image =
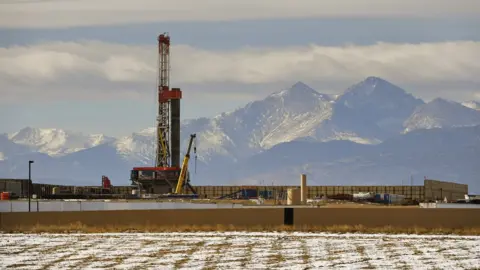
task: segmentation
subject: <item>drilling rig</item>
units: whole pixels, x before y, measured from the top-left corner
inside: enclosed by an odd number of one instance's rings
[[[182,97],[182,91],[178,88],[170,88],[170,38],[167,32],[158,36],[158,57],[157,70],[158,76],[157,81],[158,89],[158,108],[156,132],[156,144],[155,167],[136,167],[131,170],[131,177],[132,185],[137,185],[147,193],[154,194],[162,194],[173,193],[178,194],[177,190],[182,190],[184,184],[196,195],[195,189],[191,188],[188,170],[185,177],[180,179],[181,174],[180,161],[180,100]],[[182,187],[178,188],[179,180]]]

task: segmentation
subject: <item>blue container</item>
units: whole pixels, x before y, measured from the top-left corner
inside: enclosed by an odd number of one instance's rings
[[[257,190],[255,189],[244,189],[242,193],[243,196],[247,198],[252,198],[257,197]]]
[[[385,203],[390,203],[390,195],[388,194],[384,194],[384,199]]]

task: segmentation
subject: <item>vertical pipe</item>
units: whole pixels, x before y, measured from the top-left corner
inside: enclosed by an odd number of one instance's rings
[[[306,180],[306,176],[305,174],[301,174],[301,202],[302,204],[306,204],[307,200],[307,191]]]
[[[30,206],[31,198],[31,163],[33,162],[29,161],[29,176],[28,180],[29,178],[28,185],[28,211],[31,212],[31,204]]]
[[[171,110],[171,125],[170,123],[171,131],[171,136],[170,140],[171,146],[171,167],[180,167],[180,99],[172,99],[170,108]]]

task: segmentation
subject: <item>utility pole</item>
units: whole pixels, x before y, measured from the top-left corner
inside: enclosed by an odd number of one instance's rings
[[[29,162],[29,171],[28,188],[28,209],[30,213],[31,211],[31,183],[32,185],[31,176],[31,164],[35,162],[31,160]]]

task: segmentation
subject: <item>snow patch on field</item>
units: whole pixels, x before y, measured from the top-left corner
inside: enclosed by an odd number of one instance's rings
[[[203,233],[120,233],[98,234],[0,234],[0,259],[2,266],[11,269],[66,269],[70,268],[93,269],[202,269],[206,268],[235,269],[301,269],[310,268],[319,269],[330,268],[341,269],[346,268],[392,269],[396,268],[427,269],[437,268],[446,269],[471,269],[480,266],[480,236],[440,236],[361,234],[295,233],[276,233],[218,232]]]

